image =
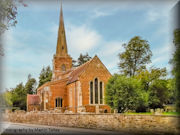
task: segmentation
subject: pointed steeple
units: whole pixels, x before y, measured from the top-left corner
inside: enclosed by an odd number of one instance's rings
[[[67,56],[68,54],[66,40],[65,30],[64,23],[63,14],[62,5],[62,1],[61,3],[60,18],[59,24],[58,35],[57,43],[56,52],[56,56]]]
[[[64,23],[63,16],[62,1],[61,2],[60,17],[59,24],[58,35],[57,42],[56,53],[53,58],[53,73],[52,80],[57,80],[62,77],[62,73],[65,73],[63,72],[71,70],[72,66],[72,58],[68,55],[66,39]]]

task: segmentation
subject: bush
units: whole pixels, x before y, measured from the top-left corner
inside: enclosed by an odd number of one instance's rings
[[[138,102],[138,95],[137,91],[140,91],[140,82],[135,79],[126,77],[124,76],[115,74],[115,75],[110,78],[106,86],[106,94],[105,98],[106,104],[107,104],[113,108],[113,109],[117,109],[119,113],[123,112],[126,112],[128,110],[135,110],[137,108]]]

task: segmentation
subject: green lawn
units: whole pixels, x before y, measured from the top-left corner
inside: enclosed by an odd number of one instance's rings
[[[141,115],[145,114],[146,115],[152,115],[152,113],[150,112],[143,112],[139,113],[133,112],[127,112],[123,114],[130,114]]]
[[[180,116],[180,112],[165,112],[161,114],[165,115],[176,115]]]
[[[149,112],[143,112],[139,113],[133,112],[127,112],[123,114],[128,114],[132,115],[130,114],[141,115],[153,115],[153,113]],[[180,116],[180,112],[166,112],[162,113],[162,115],[176,115]]]

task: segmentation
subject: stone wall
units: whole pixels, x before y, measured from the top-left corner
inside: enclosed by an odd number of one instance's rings
[[[15,113],[10,112],[12,113],[7,113],[5,119],[8,121],[18,123],[26,123],[35,124],[48,125],[55,126],[72,127],[93,128],[98,129],[119,131],[148,132],[178,133],[179,128],[178,123],[180,117],[176,116],[151,115],[135,115],[113,114],[64,114],[58,113],[36,112],[26,112],[28,113],[22,112],[13,112]]]

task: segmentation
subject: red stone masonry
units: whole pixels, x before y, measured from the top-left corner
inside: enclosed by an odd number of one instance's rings
[[[110,72],[107,69],[97,56],[80,66],[76,68],[72,67],[72,59],[68,53],[68,50],[66,40],[64,22],[62,8],[61,9],[60,18],[60,22],[58,32],[58,38],[57,42],[56,53],[53,58],[53,75],[51,81],[44,84],[37,89],[37,95],[34,97],[39,97],[38,101],[40,104],[40,110],[47,110],[60,109],[63,113],[64,111],[81,112],[110,112],[111,108],[105,104],[104,98],[105,96],[105,86],[108,80],[111,76]],[[96,77],[100,83],[100,80],[103,85],[102,89],[103,93],[103,103],[100,104],[100,96],[98,98],[98,103],[95,104],[95,101],[92,105],[90,102],[90,82],[95,80]],[[100,85],[98,82],[98,89],[99,96],[100,94]],[[93,85],[94,94],[95,92],[95,85]],[[29,100],[29,96],[27,99]],[[95,95],[92,96],[95,97]]]

